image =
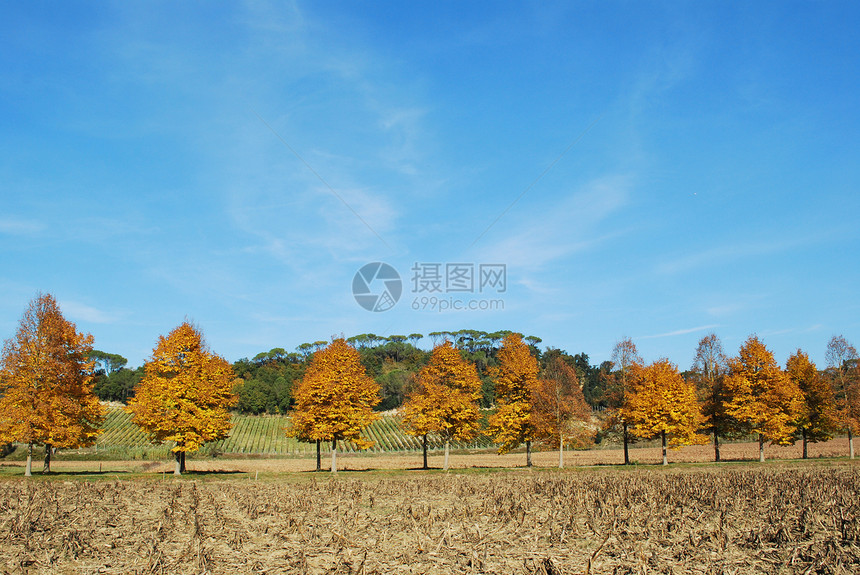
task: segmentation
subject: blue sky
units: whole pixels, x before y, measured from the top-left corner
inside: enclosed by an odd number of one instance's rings
[[[0,13],[0,338],[11,337],[27,304],[39,291],[54,293],[67,317],[96,338],[96,347],[142,364],[158,339],[188,317],[202,328],[212,349],[231,361],[274,348],[369,332],[386,335],[463,329],[514,330],[543,338],[543,344],[590,355],[593,364],[608,358],[617,339],[631,336],[646,360],[666,357],[687,369],[699,339],[713,330],[732,354],[752,332],[762,337],[781,363],[799,346],[823,367],[826,342],[836,333],[860,344],[858,303],[860,80],[859,6],[849,2],[366,2],[5,3]],[[411,268],[416,264],[505,264],[505,293],[414,292]],[[401,274],[404,292],[394,309],[368,312],[352,298],[353,276],[368,262],[387,262]],[[501,299],[504,310],[444,312],[412,309],[432,294],[449,301]]]

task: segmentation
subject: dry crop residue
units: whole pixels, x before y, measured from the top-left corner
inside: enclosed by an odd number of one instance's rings
[[[488,475],[457,474],[362,480],[339,478],[292,484],[233,481],[30,482],[12,479],[0,483],[1,569],[9,573],[473,573],[853,573],[860,562],[860,508],[857,503],[860,470],[850,466],[697,471],[607,470],[566,473],[503,473]]]

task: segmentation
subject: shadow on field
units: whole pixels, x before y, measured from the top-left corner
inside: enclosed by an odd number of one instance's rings
[[[187,470],[182,473],[182,476],[199,476],[222,475],[238,475],[247,474],[250,472],[235,470]],[[172,471],[168,472],[161,472],[169,475],[173,475]]]
[[[35,477],[67,477],[88,476],[92,477],[105,476],[124,475],[132,472],[128,470],[105,470],[101,471],[79,470],[62,470],[60,471],[53,471],[47,472],[37,471],[33,471],[32,476]]]
[[[380,471],[380,469],[374,468],[363,468],[359,469],[343,468],[338,467],[337,473],[345,472],[354,473],[363,473],[367,472]],[[331,469],[324,468],[320,470],[307,470],[301,471],[298,473],[307,474],[331,474]]]

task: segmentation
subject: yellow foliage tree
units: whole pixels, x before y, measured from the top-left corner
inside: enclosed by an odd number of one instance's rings
[[[185,454],[199,449],[204,443],[226,438],[232,426],[229,408],[238,401],[233,392],[234,371],[227,361],[209,350],[200,331],[185,321],[165,337],[161,335],[151,357],[144,365],[145,373],[126,409],[133,415],[133,421],[156,442],[172,441],[176,464],[174,473],[178,475],[185,471]]]
[[[32,451],[35,444],[45,444],[45,472],[50,472],[51,449],[86,446],[94,443],[106,414],[93,392],[93,361],[88,358],[93,340],[91,335],[78,333],[74,324],[64,318],[54,297],[49,294],[39,294],[29,305],[20,322],[15,338],[5,341],[0,366],[0,439],[3,443],[20,442],[28,446],[25,475],[30,476],[32,468]]]
[[[623,410],[623,417],[633,425],[633,431],[637,436],[645,438],[661,437],[663,465],[668,465],[667,442],[674,448],[685,445],[702,444],[708,441],[707,437],[697,432],[706,421],[697,398],[695,384],[683,378],[676,367],[666,359],[662,359],[645,366],[634,366],[631,372],[632,387]]]
[[[445,445],[444,470],[448,470],[450,444],[452,440],[469,440],[475,437],[479,429],[480,410],[477,402],[481,396],[481,383],[474,365],[463,358],[460,353],[448,340],[433,349],[429,363],[416,374],[414,391],[408,396],[402,410],[404,423],[408,433],[423,437],[423,467],[427,470],[427,435],[433,433],[441,437]]]
[[[808,459],[808,442],[827,441],[833,437],[833,433],[838,427],[837,423],[833,389],[827,381],[820,376],[814,363],[810,361],[807,354],[798,349],[796,353],[789,357],[786,366],[786,371],[789,377],[803,394],[804,405],[801,418],[798,424],[801,432],[802,442],[802,455],[804,459]]]
[[[531,353],[529,346],[523,342],[520,334],[512,333],[506,336],[497,354],[499,365],[492,370],[496,386],[495,391],[496,395],[497,411],[490,417],[488,431],[495,437],[495,441],[500,444],[499,453],[505,453],[525,443],[526,447],[527,466],[531,467],[531,442],[539,437],[532,419],[532,392],[537,387],[539,367],[537,360]]]
[[[591,415],[591,410],[586,402],[575,370],[560,357],[556,356],[550,359],[532,390],[532,421],[537,436],[550,445],[559,449],[559,468],[564,468],[564,448],[566,439],[575,437],[581,440],[585,437],[593,438],[593,432],[584,424]]]
[[[332,441],[331,472],[337,473],[337,441],[350,440],[362,449],[371,447],[374,443],[361,437],[361,431],[381,416],[372,410],[380,401],[379,386],[366,372],[358,352],[341,337],[315,353],[302,379],[292,392],[296,402],[290,427],[286,430],[287,434],[306,441]]]
[[[793,433],[803,414],[803,394],[791,378],[780,369],[772,354],[754,334],[742,346],[738,357],[729,359],[729,374],[725,381],[728,400],[725,412],[733,418],[749,433],[759,433],[759,460],[764,461],[764,443],[767,439],[773,444],[788,445],[794,442]]]

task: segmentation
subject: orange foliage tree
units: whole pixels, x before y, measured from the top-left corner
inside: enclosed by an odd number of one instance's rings
[[[645,438],[661,437],[663,465],[668,465],[667,448],[667,439],[673,448],[688,445],[705,443],[707,438],[697,432],[705,421],[697,397],[694,383],[683,379],[676,366],[667,359],[661,359],[644,367],[636,365],[631,371],[632,386],[627,395],[627,400],[623,409],[622,417],[633,425],[633,431],[637,436]]]
[[[828,364],[828,370],[834,391],[836,408],[836,415],[839,426],[847,432],[850,458],[854,460],[854,435],[860,432],[860,364],[858,364],[858,354],[856,348],[841,335],[833,336],[827,346],[826,357]]]
[[[525,443],[526,447],[527,466],[531,467],[531,442],[539,437],[532,419],[532,393],[537,385],[539,366],[528,345],[524,342],[519,334],[511,333],[506,336],[497,354],[498,366],[490,372],[494,375],[497,410],[490,418],[488,430],[500,445],[498,453],[505,453]]]
[[[455,440],[470,440],[478,433],[480,414],[478,401],[482,394],[481,383],[474,364],[465,360],[448,340],[433,349],[429,362],[416,375],[414,389],[403,406],[403,420],[409,434],[423,437],[423,466],[427,470],[427,434],[434,433],[441,437],[445,445],[444,470],[448,470],[450,441]]]
[[[175,475],[185,472],[185,454],[199,449],[204,443],[226,438],[231,428],[231,415],[228,409],[238,401],[232,391],[234,375],[231,365],[224,359],[209,350],[200,331],[186,321],[165,336],[160,336],[150,359],[144,366],[145,373],[126,409],[133,415],[133,421],[157,443],[174,441]]]
[[[729,398],[725,412],[737,421],[747,433],[759,433],[759,460],[764,461],[764,441],[769,440],[773,444],[787,445],[794,442],[793,432],[803,413],[803,395],[798,387],[787,374],[780,369],[772,354],[754,334],[742,346],[738,357],[729,360],[729,374],[725,382]]]
[[[532,422],[537,436],[550,445],[559,449],[559,468],[564,468],[564,448],[566,439],[574,437],[580,440],[593,438],[593,432],[582,424],[591,416],[591,410],[585,400],[576,371],[559,356],[554,356],[548,360],[542,374],[532,390],[531,400],[532,404]]]
[[[0,439],[3,443],[20,442],[27,445],[27,458],[25,475],[30,476],[32,469],[32,451],[35,444],[45,444],[45,472],[50,472],[51,449],[86,446],[94,443],[106,414],[93,392],[93,362],[88,356],[92,349],[93,337],[87,334],[78,333],[74,324],[64,318],[54,297],[49,294],[39,294],[29,305],[20,322],[15,338],[5,341],[0,362]]]
[[[348,440],[363,449],[371,447],[374,443],[361,437],[361,431],[381,416],[372,409],[380,402],[379,385],[367,374],[358,351],[342,338],[338,338],[326,347],[315,352],[303,377],[293,391],[295,406],[290,426],[286,430],[287,434],[305,441],[330,441],[332,445],[331,458],[331,473],[337,473],[337,442]]]
[[[798,423],[801,433],[803,446],[802,451],[804,460],[808,458],[808,442],[827,441],[833,437],[833,433],[838,427],[836,415],[833,390],[829,382],[820,376],[814,363],[810,361],[807,354],[799,349],[787,360],[786,371],[789,377],[798,387],[803,394],[804,406],[801,417]]]

